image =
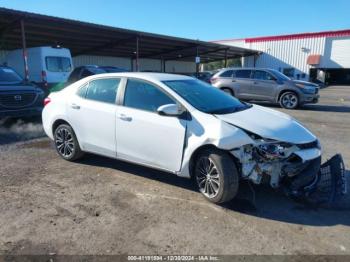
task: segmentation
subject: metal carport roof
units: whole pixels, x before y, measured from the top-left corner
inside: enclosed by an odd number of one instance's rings
[[[201,58],[201,62],[206,62],[253,55],[257,53],[256,51],[242,48],[207,42],[136,31],[67,19],[14,10],[4,8],[0,8],[0,49],[10,50],[15,49],[22,48],[21,25],[21,20],[23,23],[27,47],[46,46],[53,46],[58,44],[71,50],[72,56],[76,56],[86,54],[91,55],[136,58],[147,58],[167,60],[193,61],[198,54]],[[136,54],[138,44],[138,54]]]

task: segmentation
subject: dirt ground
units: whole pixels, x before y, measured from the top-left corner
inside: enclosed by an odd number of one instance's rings
[[[0,131],[0,254],[164,254],[350,254],[350,201],[345,202],[343,207],[338,209],[329,209],[309,207],[294,202],[269,188],[259,187],[252,189],[243,182],[238,198],[225,206],[217,206],[206,201],[195,189],[189,180],[138,166],[97,156],[88,155],[78,163],[70,163],[59,158],[49,140],[43,136],[40,121],[27,122],[19,121],[2,121]],[[298,119],[314,132],[321,139],[325,159],[338,152],[343,155],[347,169],[350,169],[350,151],[349,147],[350,127],[350,87],[329,87],[321,91],[321,102],[316,105],[309,105],[301,109],[287,112]]]

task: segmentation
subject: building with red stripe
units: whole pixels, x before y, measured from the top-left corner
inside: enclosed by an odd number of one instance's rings
[[[337,31],[330,31],[306,33],[259,37],[239,39],[230,39],[214,41],[213,42],[229,45],[248,48],[262,52],[258,55],[242,58],[242,65],[245,67],[272,68],[281,71],[292,78],[317,82],[322,82],[326,84],[350,84],[350,30],[339,30]]]

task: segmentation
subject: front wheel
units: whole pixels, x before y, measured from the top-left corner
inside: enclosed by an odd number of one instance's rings
[[[236,195],[238,191],[239,183],[239,175],[234,162],[230,156],[226,152],[218,150],[209,150],[202,153],[197,159],[195,167],[195,179],[197,183],[199,190],[205,198],[212,202],[217,204],[227,202],[233,199]]]
[[[294,109],[298,107],[299,105],[299,99],[296,93],[292,92],[286,92],[282,94],[280,98],[280,106],[283,108],[290,109]]]
[[[61,157],[66,160],[70,161],[74,161],[82,157],[84,153],[83,152],[80,148],[78,141],[72,127],[66,124],[60,124],[56,129],[54,133],[54,138],[55,146],[56,150]]]

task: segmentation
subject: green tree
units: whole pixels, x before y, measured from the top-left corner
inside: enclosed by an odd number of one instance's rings
[[[219,60],[221,61],[217,61],[206,63],[204,65],[204,70],[206,71],[210,71],[220,69],[225,67],[225,61],[223,60]],[[228,59],[227,62],[227,67],[240,67],[242,66],[241,59],[239,58],[236,58],[232,59]]]

